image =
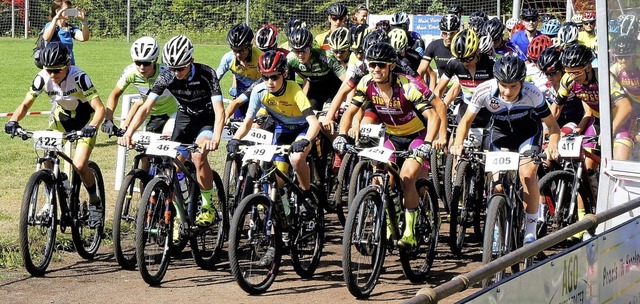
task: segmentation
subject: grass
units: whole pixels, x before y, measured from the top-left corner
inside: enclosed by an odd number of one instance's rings
[[[8,135],[1,133],[0,139],[4,153],[0,153],[0,160],[4,174],[0,174],[0,229],[0,269],[22,267],[18,244],[18,219],[24,186],[35,167],[35,154],[30,143],[15,139],[11,140]],[[77,64],[89,75],[104,104],[124,68],[132,62],[129,53],[130,45],[122,40],[102,39],[83,43],[75,43],[74,50]],[[0,81],[0,112],[13,112],[22,101],[31,84],[32,79],[38,72],[31,57],[34,40],[0,38],[0,56],[6,60],[0,71],[3,75]],[[107,224],[106,231],[110,239],[112,217],[117,192],[114,188],[117,144],[115,138],[110,139],[103,134],[99,134],[97,145],[90,158],[99,164],[103,173],[107,192]],[[195,44],[194,57],[196,61],[216,68],[222,55],[229,50],[227,45]],[[46,127],[48,116],[30,116],[23,119],[20,125],[31,130],[42,129]],[[210,161],[215,170],[222,174],[225,154],[224,148],[210,154]],[[38,98],[30,111],[49,111],[52,105],[46,95]],[[68,229],[66,234],[58,233],[59,249],[70,250],[70,235]],[[227,93],[231,83],[231,73],[227,73],[220,83],[226,99],[230,97]],[[131,85],[125,93],[130,94],[137,93]],[[4,126],[8,118],[0,118],[0,125]],[[102,246],[111,246],[110,240],[106,240]],[[121,112],[117,108],[116,117]]]

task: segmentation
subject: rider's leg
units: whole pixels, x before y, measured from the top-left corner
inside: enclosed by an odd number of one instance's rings
[[[196,220],[196,224],[200,226],[206,226],[211,224],[215,218],[215,210],[212,204],[214,199],[213,194],[213,173],[207,158],[209,151],[204,150],[199,153],[192,153],[192,160],[196,169],[196,173],[197,179],[200,185],[201,196],[203,201],[201,211]],[[203,131],[197,136],[196,143],[201,146],[205,140],[211,139],[212,135],[212,131]]]
[[[536,239],[536,225],[538,217],[539,199],[540,194],[537,176],[537,170],[538,164],[530,160],[526,160],[520,164],[519,173],[521,183],[523,187],[523,201],[525,208],[525,240],[530,242]]]
[[[428,167],[428,165],[423,166],[421,158],[418,162],[416,159],[406,159],[399,173],[404,194],[405,220],[405,229],[401,238],[398,243],[401,246],[414,246],[416,243],[414,232],[415,224],[417,215],[418,201],[418,193],[415,184],[421,171],[428,172],[424,167]]]

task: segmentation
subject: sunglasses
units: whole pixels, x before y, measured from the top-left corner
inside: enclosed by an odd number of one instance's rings
[[[241,53],[246,51],[249,50],[249,47],[245,47],[241,48],[231,48],[231,50],[235,53]]]
[[[554,70],[556,71],[552,71],[544,72],[544,75],[548,77],[551,77],[559,73],[561,71],[559,70]]]
[[[593,25],[595,25],[595,21],[584,22],[583,20],[583,25],[595,26]]]
[[[376,68],[377,66],[379,69],[383,69],[387,68],[388,64],[389,63],[379,62],[369,62],[368,65],[369,68],[372,69]]]
[[[63,68],[57,68],[53,69],[47,69],[45,70],[49,73],[57,74],[60,73],[65,69]]]
[[[581,68],[581,69],[571,71],[565,70],[565,72],[573,77],[577,77],[580,76],[585,73],[586,69],[585,68]]]
[[[522,21],[527,22],[536,22],[539,20],[535,19],[525,19]]]
[[[333,50],[334,55],[335,54],[339,54],[340,55],[345,53],[349,50]]]
[[[138,66],[142,66],[147,67],[151,65],[152,63],[153,62],[141,61],[134,61],[135,65]]]
[[[330,16],[330,19],[333,21],[338,21],[342,19],[341,17],[337,16]]]
[[[280,77],[283,74],[276,74],[274,75],[262,75],[261,78],[265,81],[269,80],[273,81],[277,81]]]
[[[442,32],[441,32],[443,36],[451,36],[456,34],[456,32],[454,31],[446,32],[448,31],[444,31]]]
[[[307,52],[306,51],[310,48],[308,47],[304,47],[306,48],[298,49],[293,49],[292,52],[296,54],[301,53]]]
[[[183,66],[181,67],[169,67],[170,71],[175,72],[181,72],[188,68],[188,66]]]

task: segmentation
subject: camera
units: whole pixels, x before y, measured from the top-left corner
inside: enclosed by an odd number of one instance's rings
[[[76,8],[70,8],[64,11],[65,16],[71,17],[75,17],[78,16],[78,9]]]

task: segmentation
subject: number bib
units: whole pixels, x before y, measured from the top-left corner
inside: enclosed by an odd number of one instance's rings
[[[242,124],[238,122],[233,122],[232,121],[231,126],[224,126],[221,137],[222,140],[228,140],[232,139],[235,134],[235,133],[240,126]]]
[[[561,157],[568,157],[566,158],[579,157],[581,150],[582,146],[582,143],[584,136],[577,136],[573,137],[565,137],[561,138],[558,144],[558,151]]]
[[[243,141],[248,141],[253,142],[257,144],[264,145],[272,145],[273,133],[265,130],[259,129],[251,129],[247,135],[242,138]]]
[[[520,154],[516,152],[511,152],[498,151],[494,152],[487,152],[486,155],[485,167],[485,171],[489,172],[510,171],[517,171],[519,167]]]
[[[149,143],[161,140],[162,134],[150,132],[146,132],[138,131],[137,133],[136,131],[132,137],[132,141],[142,144]]]
[[[393,153],[393,150],[387,148],[381,147],[376,147],[372,148],[366,148],[359,152],[358,155],[364,157],[381,162],[388,162],[390,158]]]
[[[483,136],[484,130],[481,128],[470,128],[467,136],[464,141],[464,146],[467,147],[477,147],[475,148],[481,147],[482,143]]]
[[[360,126],[360,136],[363,137],[377,138],[381,138],[382,134],[382,124],[366,124]]]
[[[176,157],[177,151],[181,144],[180,142],[168,141],[160,140],[162,141],[156,141],[150,142],[145,153],[149,155],[160,156]]]
[[[34,131],[32,137],[34,141],[34,148],[40,150],[58,150],[58,151],[62,150],[63,142],[63,133],[56,131]]]
[[[244,151],[243,162],[251,160],[265,161],[268,162],[272,161],[273,157],[277,151],[278,145],[259,145],[257,146],[252,146],[246,147]]]

